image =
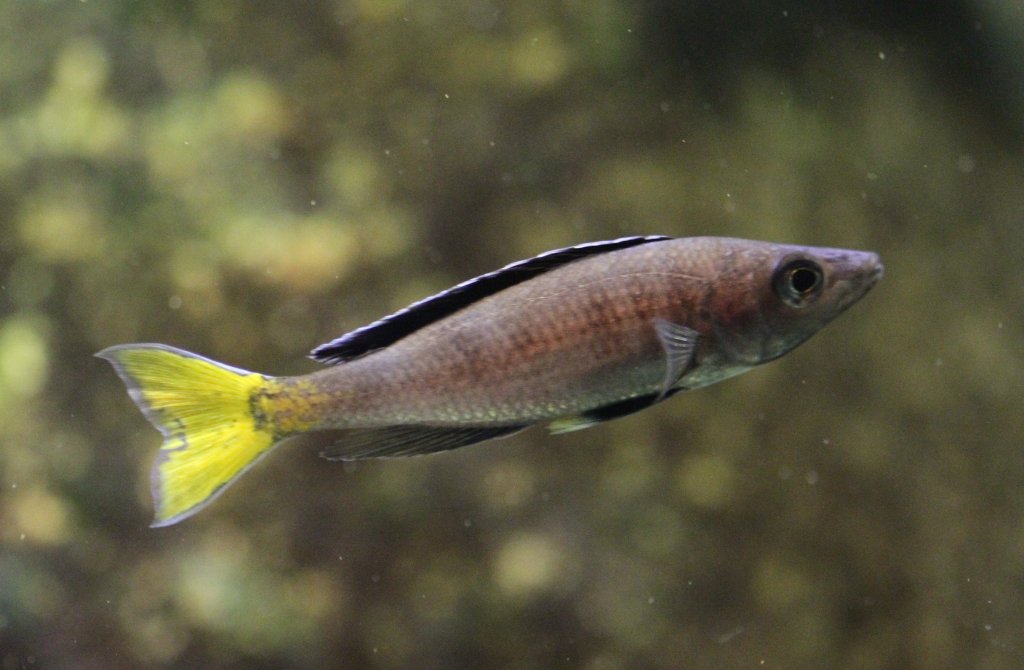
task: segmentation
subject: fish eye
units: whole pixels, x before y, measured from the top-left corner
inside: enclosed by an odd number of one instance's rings
[[[781,299],[788,304],[795,307],[803,307],[820,293],[824,283],[824,273],[818,264],[809,260],[802,259],[792,261],[783,265],[777,270],[773,279],[774,290]]]

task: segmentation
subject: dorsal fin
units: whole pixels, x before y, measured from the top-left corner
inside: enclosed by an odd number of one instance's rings
[[[608,241],[593,242],[546,252],[535,257],[515,262],[495,271],[470,279],[442,292],[415,303],[397,312],[315,348],[310,355],[314,360],[328,364],[345,362],[390,345],[423,327],[458,311],[470,304],[514,285],[581,258],[672,238],[665,236],[631,236]]]

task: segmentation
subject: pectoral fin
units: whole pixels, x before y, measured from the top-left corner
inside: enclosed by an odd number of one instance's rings
[[[659,318],[655,318],[654,323],[658,336],[666,355],[666,369],[662,389],[656,400],[664,399],[683,376],[691,364],[695,353],[699,335],[694,329]]]
[[[682,389],[674,388],[691,365],[696,349],[699,334],[695,330],[657,317],[653,323],[665,353],[665,375],[660,391],[608,404],[579,414],[558,419],[548,424],[550,433],[559,434],[585,429],[602,422],[614,419],[640,411],[666,399]]]

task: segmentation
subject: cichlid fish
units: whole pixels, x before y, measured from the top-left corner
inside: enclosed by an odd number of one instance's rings
[[[712,237],[680,238],[637,236],[555,250],[472,279],[314,349],[310,357],[331,367],[298,377],[272,377],[227,366],[159,343],[112,346],[96,354],[110,362],[145,415],[165,437],[151,473],[156,527],[173,524],[198,512],[283,438],[313,431],[338,431],[339,439],[322,454],[330,460],[404,456],[448,450],[507,435],[545,421],[553,433],[571,431],[639,411],[684,390],[702,387],[738,374],[791,351],[864,295],[882,276],[883,268],[876,253]]]

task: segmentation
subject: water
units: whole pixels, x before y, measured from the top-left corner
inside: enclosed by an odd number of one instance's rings
[[[736,5],[491,3],[442,6],[414,2],[251,9],[243,3],[185,11],[132,3],[14,4],[6,8],[0,130],[0,586],[0,661],[3,667],[167,667],[548,668],[1017,668],[1024,662],[1024,457],[1021,453],[1024,338],[1022,105],[1014,3],[958,3],[929,11],[880,3],[843,17],[813,3],[753,9]],[[161,340],[248,369],[284,375],[312,370],[309,348],[452,284],[540,251],[590,240],[653,233],[726,235],[878,251],[887,275],[873,292],[806,345],[768,366],[611,424],[555,438],[540,430],[449,454],[341,467],[296,444],[280,448],[203,513],[175,527],[151,530],[148,471],[159,440],[96,351],[113,343]]]

